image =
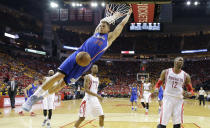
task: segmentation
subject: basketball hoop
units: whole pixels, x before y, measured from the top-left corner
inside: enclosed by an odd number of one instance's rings
[[[142,76],[141,78],[141,82],[144,83],[145,79],[146,78]]]
[[[106,17],[101,21],[106,21],[110,24],[113,24],[114,26],[115,22],[115,21],[128,14],[130,7],[130,5],[126,4],[107,4],[106,6],[105,13]]]

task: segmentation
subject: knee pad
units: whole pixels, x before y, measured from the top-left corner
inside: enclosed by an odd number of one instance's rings
[[[164,125],[159,124],[157,127],[158,128],[166,128],[166,126]]]
[[[172,128],[181,128],[181,124],[176,124],[172,126],[174,127]]]

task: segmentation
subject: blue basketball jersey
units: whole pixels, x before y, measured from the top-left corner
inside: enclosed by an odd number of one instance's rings
[[[29,97],[34,94],[34,93],[38,87],[39,86],[35,86],[33,83],[32,86],[28,91],[27,89],[27,93],[28,97]]]
[[[92,36],[84,42],[82,46],[78,49],[78,52],[84,51],[89,53],[91,57],[92,61],[91,59],[91,63],[93,63],[99,59],[104,53],[108,47],[108,34],[104,34],[96,33],[96,34]]]
[[[67,84],[76,82],[80,77],[82,74],[89,70],[92,65],[95,61],[99,60],[100,58],[104,53],[108,47],[108,34],[103,34],[97,33],[95,34],[86,40],[80,48],[72,54],[59,66],[58,70],[64,74],[65,74],[65,76],[64,80],[66,83]],[[91,61],[89,65],[85,67],[83,67],[77,64],[76,61],[76,55],[80,52],[88,52],[91,57]]]
[[[163,95],[163,88],[164,87],[160,86],[159,91],[159,95]]]
[[[164,91],[162,86],[161,85],[159,89],[158,100],[160,100],[160,102],[163,98],[163,91]]]
[[[132,87],[131,95],[134,96],[138,95],[137,94],[137,88],[136,87]]]

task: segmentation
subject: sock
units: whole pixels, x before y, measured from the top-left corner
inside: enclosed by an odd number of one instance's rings
[[[35,92],[33,95],[35,95],[39,97],[46,91],[41,88],[43,87],[39,87]]]
[[[132,105],[132,110],[134,108]]]
[[[135,110],[137,108],[135,105]]]
[[[148,112],[148,109],[146,109],[146,112]]]
[[[104,126],[99,127],[102,128],[104,128]]]

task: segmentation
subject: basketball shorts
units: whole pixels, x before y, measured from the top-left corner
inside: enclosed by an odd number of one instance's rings
[[[149,103],[151,93],[149,92],[143,94],[143,98],[141,98],[141,102],[144,102]]]
[[[130,101],[133,102],[137,102],[137,95],[131,95]]]
[[[84,97],[82,101],[80,106],[79,117],[85,117],[90,116],[97,117],[103,115],[104,115],[102,107],[97,97],[89,98]]]
[[[28,98],[32,95],[34,94],[28,94],[28,97],[25,97],[25,100],[26,102]]]
[[[170,119],[171,116],[172,118],[172,120],[173,124],[182,124],[183,122],[183,103],[184,103],[183,99],[170,96],[164,95],[163,99],[163,103],[161,109],[160,120],[160,124],[165,125],[167,125]]]
[[[88,66],[84,67],[80,66],[76,63],[76,55],[80,52],[78,51],[77,51],[75,52],[68,57],[59,67],[58,69],[59,71],[60,72],[64,74],[65,74],[64,80],[66,84],[74,83],[79,79],[82,74],[89,70],[92,64],[91,62]]]
[[[44,110],[55,109],[54,101],[55,99],[55,94],[52,94],[44,98],[42,102],[42,106]]]

